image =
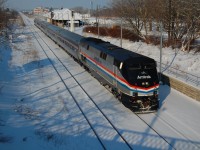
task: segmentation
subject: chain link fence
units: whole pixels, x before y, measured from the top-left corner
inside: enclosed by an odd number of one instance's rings
[[[164,64],[162,62],[161,68],[163,69],[161,70],[162,74],[168,75],[176,78],[180,80],[198,88],[200,88],[200,76],[194,75],[189,73],[182,70],[179,70],[178,68]],[[157,62],[157,67],[159,73],[160,71],[160,62]]]

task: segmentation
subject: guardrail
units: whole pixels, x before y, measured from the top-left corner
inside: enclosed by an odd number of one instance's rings
[[[200,76],[197,76],[184,71],[178,69],[178,68],[164,64],[162,62],[162,67],[161,65],[162,71],[161,70],[162,74],[169,75],[170,75],[177,78],[177,79],[181,79],[180,80],[187,83],[188,84],[198,87],[200,87]],[[160,62],[157,62],[157,67],[159,71],[160,66]]]

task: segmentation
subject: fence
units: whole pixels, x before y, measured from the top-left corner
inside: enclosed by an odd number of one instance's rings
[[[197,76],[184,71],[178,69],[178,68],[164,64],[162,62],[162,68],[161,66],[162,70],[162,74],[169,75],[178,79],[184,82],[185,82],[190,85],[194,86],[198,88],[200,88],[200,76]],[[161,63],[157,62],[157,67],[160,68],[160,64]]]

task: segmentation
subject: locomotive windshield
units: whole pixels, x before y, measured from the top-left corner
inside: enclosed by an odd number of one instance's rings
[[[132,85],[138,85],[142,86],[142,83],[144,82],[146,83],[147,81],[149,86],[156,82],[156,83],[158,82],[157,75],[156,65],[155,62],[147,63],[139,62],[141,63],[130,63],[130,62],[125,64],[122,70],[122,74],[127,81]]]
[[[137,70],[141,69],[141,64],[129,64],[130,65],[126,68],[130,71],[135,70]]]
[[[155,63],[147,63],[149,64],[144,64],[144,69],[154,69],[156,67]]]

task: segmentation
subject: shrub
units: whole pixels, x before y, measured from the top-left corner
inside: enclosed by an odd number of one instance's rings
[[[99,35],[102,36],[108,36],[116,38],[120,38],[121,36],[121,30],[120,26],[114,26],[110,28],[106,27],[99,27]],[[127,29],[123,29],[122,34],[123,39],[127,39],[133,41],[138,41],[143,39],[138,36],[138,35],[131,31]],[[98,33],[98,27],[88,26],[84,28],[83,31],[83,32],[92,33],[97,35]]]

